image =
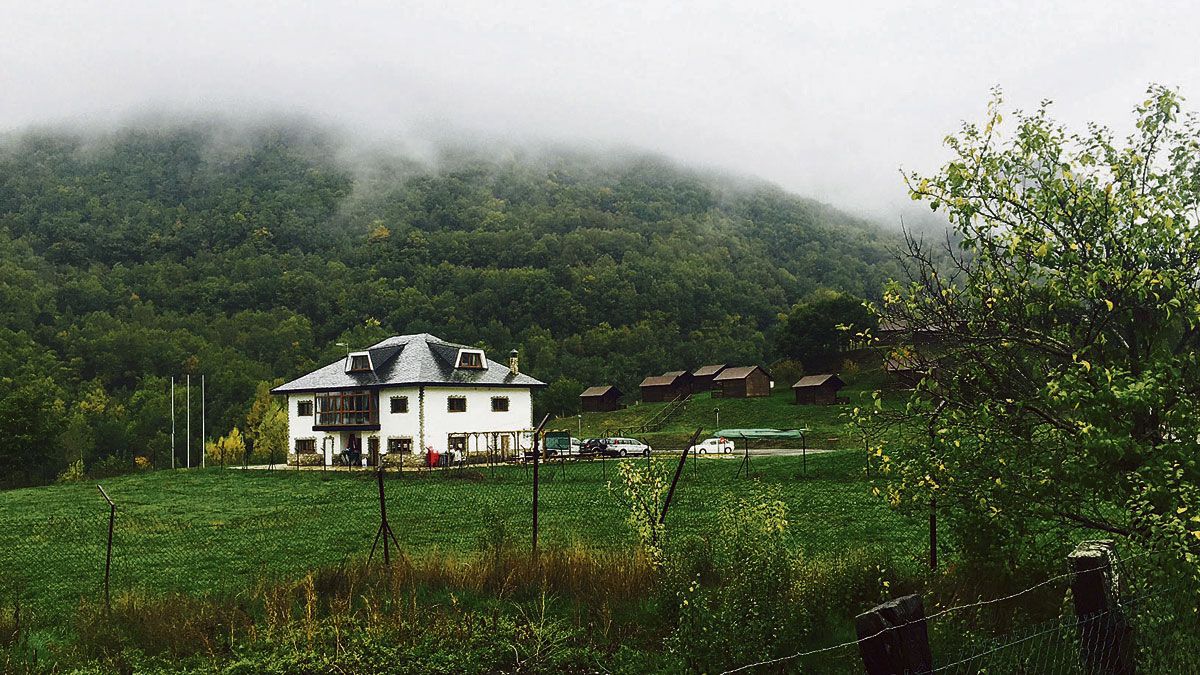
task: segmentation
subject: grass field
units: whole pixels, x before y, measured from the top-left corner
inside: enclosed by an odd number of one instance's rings
[[[151,592],[234,593],[258,581],[286,579],[312,569],[367,555],[378,523],[377,486],[369,475],[310,471],[206,470],[162,471],[105,480],[103,485],[118,505],[114,542],[113,589],[142,588]],[[800,475],[800,457],[753,458],[753,479],[734,478],[741,458],[707,458],[688,464],[669,515],[672,537],[709,532],[730,497],[756,490],[774,490],[789,505],[790,534],[798,551],[813,558],[841,556],[848,549],[877,549],[896,558],[918,557],[923,545],[921,524],[907,521],[870,496],[859,453],[839,452],[808,457],[808,475]],[[0,494],[0,566],[5,594],[17,594],[34,616],[47,621],[67,615],[81,597],[100,596],[108,509],[92,483],[14,490]],[[389,517],[405,553],[470,557],[484,539],[504,537],[523,547],[530,541],[531,477],[526,468],[509,466],[488,470],[390,477],[387,481]],[[541,540],[545,546],[580,545],[599,550],[625,550],[635,544],[623,512],[605,483],[615,477],[615,460],[544,468],[540,489]]]

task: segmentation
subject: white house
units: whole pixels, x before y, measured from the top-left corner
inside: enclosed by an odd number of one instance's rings
[[[328,466],[338,455],[360,456],[363,465],[374,465],[383,453],[422,453],[430,449],[443,453],[486,452],[489,448],[503,453],[514,449],[533,426],[531,392],[546,384],[519,371],[516,351],[511,352],[508,367],[488,359],[483,350],[450,343],[428,334],[393,336],[363,351],[352,352],[340,360],[273,389],[272,393],[286,396],[289,415],[289,447],[292,454],[320,454]]]

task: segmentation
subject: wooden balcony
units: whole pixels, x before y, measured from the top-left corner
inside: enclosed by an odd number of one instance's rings
[[[376,430],[380,429],[379,414],[378,393],[374,391],[360,390],[351,390],[338,392],[320,393],[315,396],[316,409],[313,430],[324,431],[351,430]]]

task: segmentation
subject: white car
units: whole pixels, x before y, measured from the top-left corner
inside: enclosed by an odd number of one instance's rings
[[[725,438],[709,438],[689,448],[689,452],[699,454],[729,454],[735,451],[734,442]]]
[[[652,451],[651,447],[644,443],[635,439],[620,437],[604,439],[604,448],[601,452],[608,456],[626,457],[632,455],[640,455],[648,457]]]

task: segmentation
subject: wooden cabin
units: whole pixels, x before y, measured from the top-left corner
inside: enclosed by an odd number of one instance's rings
[[[803,377],[792,386],[797,404],[806,405],[831,405],[837,403],[837,392],[846,385],[836,374],[818,374]]]
[[[914,388],[925,376],[928,372],[914,355],[898,354],[890,357],[885,361],[884,369],[890,379],[894,384],[907,388]]]
[[[695,392],[694,383],[694,379],[689,371],[668,371],[662,376],[675,378],[676,387],[678,395],[689,394]]]
[[[768,372],[759,365],[738,367],[727,367],[714,377],[714,386],[719,387],[720,396],[724,398],[740,398],[770,396],[771,392],[771,378]]]
[[[580,394],[582,412],[608,412],[617,410],[621,407],[619,401],[623,393],[617,387],[610,385],[589,387]]]
[[[642,402],[664,402],[674,400],[680,396],[691,393],[691,375],[685,371],[671,371],[659,376],[651,376],[644,379],[640,385]]]
[[[725,364],[714,364],[702,366],[692,373],[692,391],[697,392],[707,391],[718,388],[713,381],[715,377],[728,366]]]

